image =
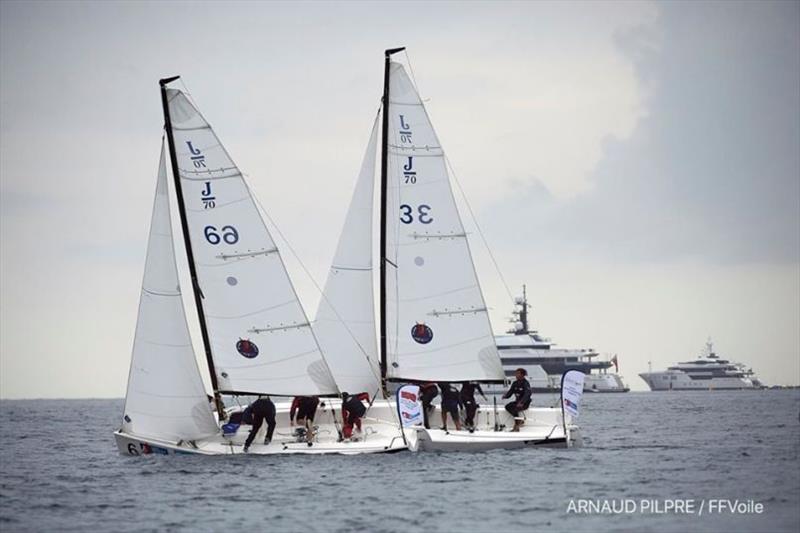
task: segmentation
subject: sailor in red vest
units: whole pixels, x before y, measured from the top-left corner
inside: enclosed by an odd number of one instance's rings
[[[369,396],[366,392],[353,396],[349,395],[346,391],[341,394],[342,400],[343,434],[343,439],[350,439],[352,435],[354,426],[361,433],[361,419],[366,413],[367,409],[362,402],[369,402]]]

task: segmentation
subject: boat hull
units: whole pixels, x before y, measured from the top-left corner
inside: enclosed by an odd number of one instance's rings
[[[128,434],[118,431],[114,433],[118,449],[121,454],[130,456],[183,454],[206,455],[238,455],[246,453],[250,455],[321,455],[328,454],[351,455],[383,453],[393,453],[407,449],[407,445],[395,419],[391,420],[390,406],[376,403],[362,420],[362,431],[355,433],[352,440],[340,440],[340,402],[327,400],[329,407],[318,409],[315,419],[316,435],[310,444],[294,435],[296,428],[289,421],[290,403],[276,403],[276,426],[271,443],[265,446],[266,425],[262,427],[247,452],[244,451],[244,443],[252,427],[243,423],[234,434],[226,435],[219,434],[189,442],[173,443],[146,436]],[[241,409],[237,407],[229,411],[234,412]]]
[[[199,455],[321,455],[329,454],[351,455],[399,452],[408,449],[412,451],[456,452],[478,452],[496,449],[509,449],[547,447],[567,448],[580,446],[582,442],[580,430],[569,418],[565,429],[561,410],[556,408],[530,408],[523,413],[524,423],[519,432],[510,432],[515,420],[501,406],[481,405],[476,413],[474,432],[436,429],[441,419],[441,410],[437,405],[429,414],[432,429],[408,428],[401,432],[397,421],[395,401],[376,400],[362,421],[362,432],[355,434],[357,441],[341,441],[339,437],[340,426],[337,422],[340,405],[337,400],[329,401],[329,408],[318,410],[315,420],[316,436],[310,444],[293,436],[295,428],[289,423],[289,403],[276,404],[276,428],[270,445],[263,444],[266,428],[262,427],[248,451],[244,453],[244,444],[251,427],[243,424],[235,434],[226,436],[220,434],[189,442],[176,443],[118,431],[114,433],[118,450],[123,455],[131,456],[188,454]]]
[[[655,372],[638,374],[648,385],[651,391],[665,391],[672,390],[676,391],[697,390],[736,390],[753,389],[757,388],[750,379],[742,377],[715,377],[711,379],[693,379],[687,374],[682,372],[667,371],[663,372]]]
[[[333,442],[313,443],[310,447],[306,442],[288,441],[274,441],[268,445],[253,443],[246,453],[244,447],[221,439],[208,439],[182,444],[168,443],[154,439],[125,434],[118,431],[113,434],[120,454],[130,456],[161,455],[324,455],[328,454],[353,455],[400,452],[408,449],[401,436],[390,439],[375,439],[369,442]]]
[[[566,431],[560,409],[552,408],[530,408],[523,413],[524,423],[518,432],[513,432],[508,429],[514,426],[514,419],[505,410],[489,405],[482,405],[476,414],[475,427],[472,432],[465,429],[456,430],[451,426],[449,430],[436,428],[434,422],[440,420],[441,412],[438,408],[430,415],[431,429],[412,428],[416,433],[416,439],[408,438],[409,450],[427,452],[479,452],[497,449],[513,449],[542,447],[565,448],[582,446],[582,440],[579,427],[567,419]]]
[[[569,440],[564,436],[563,429],[553,435],[547,435],[542,432],[524,432],[514,433],[506,431],[502,432],[496,432],[476,431],[472,433],[465,431],[422,430],[418,431],[417,446],[417,451],[430,452],[481,452],[498,449],[516,449],[532,447],[541,447],[564,448],[570,447]]]

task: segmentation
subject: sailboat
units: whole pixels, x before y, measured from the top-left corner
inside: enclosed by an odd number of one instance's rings
[[[342,442],[337,414],[339,390],[247,183],[210,126],[184,92],[169,85],[179,77],[159,80],[166,131],[166,147],[163,138],[141,295],[122,424],[114,434],[119,452],[128,455],[187,453],[212,455],[244,453],[242,445],[250,427],[226,436],[218,426],[234,408],[225,409],[221,398],[247,396],[320,396],[328,403],[317,412],[314,441],[295,438],[288,416],[289,403],[278,403],[275,435],[268,445],[259,437],[248,450],[253,454],[351,454],[393,452],[407,447],[391,412],[381,413],[381,420],[370,420],[358,442]],[[170,163],[195,309],[213,393],[210,402],[194,352],[180,286],[171,220],[166,161]]]
[[[389,387],[404,383],[441,382],[505,383],[504,373],[465,232],[451,187],[444,153],[418,92],[401,63],[392,61],[392,56],[405,48],[386,49],[382,106],[373,126],[367,150],[314,325],[337,384],[353,391],[375,391],[384,398],[373,405],[400,405],[391,398]],[[483,406],[478,412],[473,432],[418,427],[405,428],[406,440],[411,450],[465,451],[532,446],[569,446],[581,441],[574,417],[557,408],[529,408],[525,413],[521,432],[503,430],[514,425],[513,417],[495,406]],[[379,241],[377,311],[373,286],[373,240]],[[373,235],[374,182],[379,182],[378,204],[380,211],[377,240]],[[439,408],[430,418],[438,421]]]

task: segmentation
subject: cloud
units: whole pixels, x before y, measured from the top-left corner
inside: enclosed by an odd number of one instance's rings
[[[500,236],[518,213],[527,212],[526,223],[519,227],[521,239],[534,239],[549,249],[621,261],[697,260],[726,263],[751,262],[795,263],[800,260],[800,72],[800,34],[797,27],[798,4],[663,4],[658,24],[653,31],[634,32],[619,36],[618,45],[636,65],[637,76],[648,89],[647,113],[628,139],[608,138],[604,144],[602,158],[587,178],[594,187],[570,199],[548,198],[541,193],[541,176],[530,178],[528,186],[515,185],[514,192],[483,211],[482,219],[493,220],[491,234]]]

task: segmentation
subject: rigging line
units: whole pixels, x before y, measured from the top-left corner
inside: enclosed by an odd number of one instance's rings
[[[243,182],[250,192],[252,197],[258,205],[262,212],[284,242],[292,255],[296,259],[307,276],[312,282],[314,286],[320,294],[322,298],[327,304],[344,327],[354,342],[367,360],[370,371],[376,379],[380,380],[380,376],[376,376],[369,356],[364,348],[359,342],[344,320],[338,312],[335,307],[326,296],[315,279],[275,222],[264,207],[257,195],[253,193],[252,189],[250,184],[243,180]],[[320,350],[324,357],[324,353],[320,346]]]
[[[446,153],[444,155],[445,161],[450,170],[454,180],[464,201],[470,215],[475,225],[482,242],[487,251],[495,269],[499,277],[512,304],[516,302],[505,279],[480,226],[465,192]]]
[[[418,94],[419,90],[417,82],[414,73],[413,67],[410,58],[406,49],[404,52],[406,59],[414,86]]]

